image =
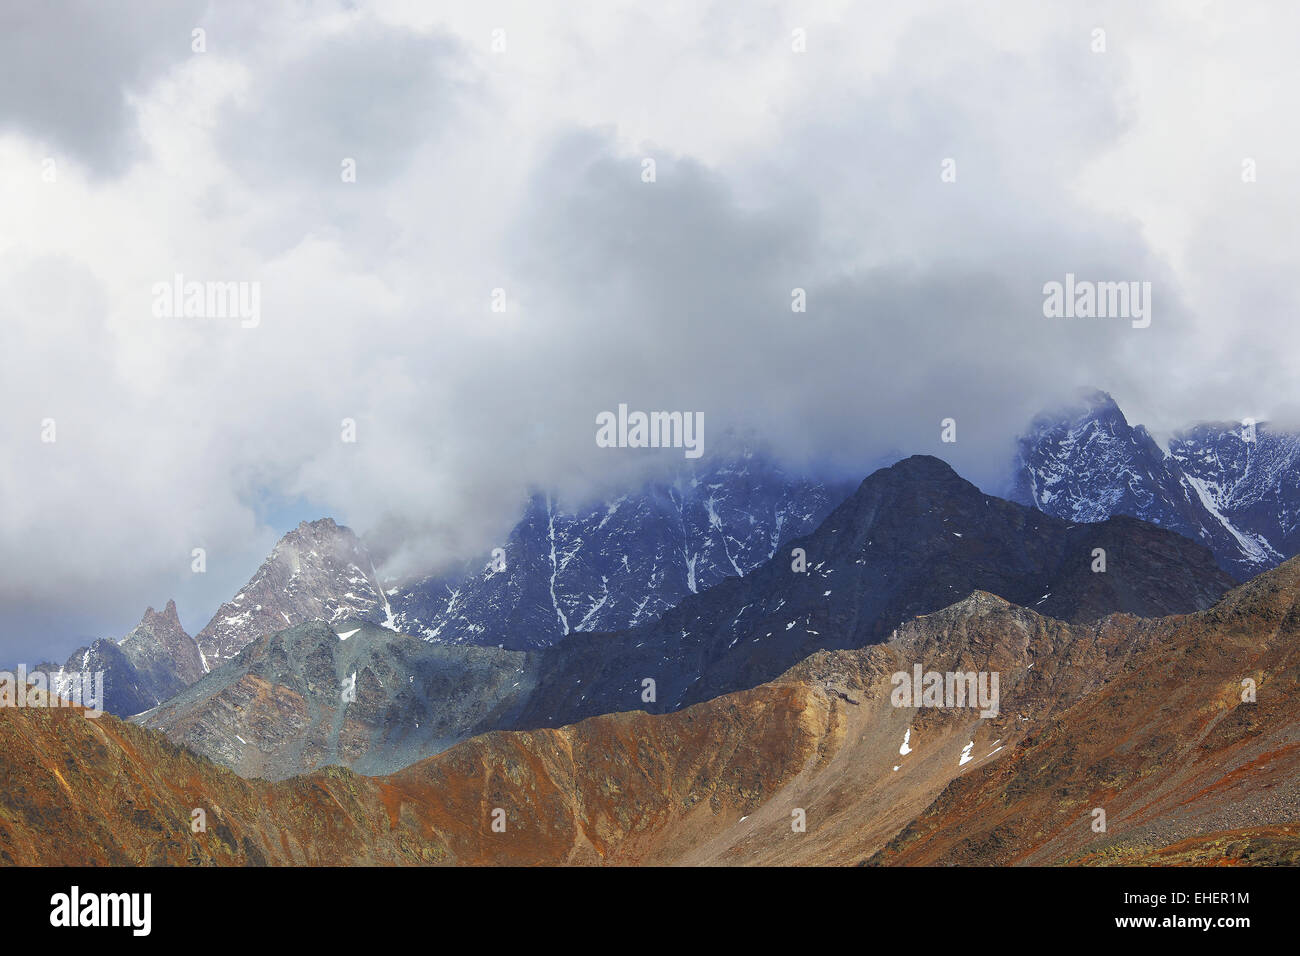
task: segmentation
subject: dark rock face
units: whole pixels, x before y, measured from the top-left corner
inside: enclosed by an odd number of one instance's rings
[[[789,539],[812,531],[852,489],[789,476],[761,454],[747,452],[683,470],[673,482],[652,483],[634,493],[576,510],[564,510],[547,496],[535,495],[502,548],[501,560],[463,577],[429,579],[395,592],[391,599],[396,629],[437,642],[528,649],[550,646],[570,633],[621,630],[652,621],[689,595],[704,592],[726,578],[743,576],[768,559]]]
[[[1126,517],[1075,526],[1032,509],[983,494],[939,459],[917,455],[875,473],[811,535],[791,541],[775,558],[743,578],[727,579],[709,592],[689,599],[648,626],[612,634],[572,635],[545,655],[543,675],[519,726],[562,724],[599,713],[636,708],[664,712],[771,679],[816,650],[858,647],[886,640],[901,621],[937,610],[981,589],[1060,620],[1086,621],[1118,610],[1148,617],[1206,608],[1234,583],[1201,545],[1178,535]],[[792,571],[792,549],[806,552],[807,573]],[[655,680],[656,701],[643,703],[644,679]],[[1097,547],[1106,551],[1106,572],[1092,572]]]
[[[1249,427],[1239,423],[1201,424],[1173,436],[1167,455],[1141,426],[1131,426],[1108,393],[1090,393],[1075,407],[1038,417],[1020,443],[1011,498],[1066,520],[1094,522],[1116,515],[1130,515],[1177,532],[1209,547],[1223,569],[1242,581],[1300,552],[1300,437],[1262,423]]]

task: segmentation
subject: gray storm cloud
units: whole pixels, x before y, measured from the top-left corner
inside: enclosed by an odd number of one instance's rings
[[[395,572],[434,571],[501,538],[533,486],[581,497],[634,481],[669,459],[595,447],[595,415],[618,407],[702,411],[708,437],[730,430],[757,436],[790,462],[848,477],[910,452],[939,454],[988,491],[1001,491],[1015,436],[1035,412],[1085,384],[1104,388],[1157,433],[1200,418],[1268,417],[1296,401],[1280,356],[1293,341],[1296,178],[1283,173],[1296,144],[1286,124],[1261,121],[1297,86],[1282,29],[1258,27],[1250,4],[1214,14],[1236,27],[1162,7],[1056,12],[1014,3],[993,20],[957,2],[882,12],[776,3],[737,23],[724,5],[666,5],[654,18],[627,12],[568,18],[526,4],[429,10],[386,3],[314,7],[311,16],[246,7],[46,6],[6,13],[0,55],[18,79],[0,92],[0,327],[5,398],[0,525],[0,658],[61,657],[80,637],[124,633],[146,607],[175,596],[195,629],[253,570],[280,533],[277,502],[332,515],[369,535]],[[1102,280],[1151,281],[1154,322],[1044,319],[1042,285],[1070,273]],[[179,273],[197,280],[259,283],[261,323],[154,317],[149,290]],[[1176,80],[1192,61],[1213,69],[1220,120],[1207,129],[1202,102]],[[1260,181],[1242,183],[1241,157],[1258,157]],[[208,574],[190,573],[191,548],[208,550]],[[941,419],[957,418],[958,443],[939,443]],[[191,53],[190,29],[205,26],[209,53]],[[808,52],[791,52],[790,30],[807,27]],[[1106,25],[1107,52],[1090,49],[1097,25]],[[40,442],[43,420],[57,421],[57,442]],[[340,441],[342,420],[356,422],[357,442]],[[807,312],[791,312],[793,289],[805,290]],[[493,29],[504,29],[507,49],[493,53]]]

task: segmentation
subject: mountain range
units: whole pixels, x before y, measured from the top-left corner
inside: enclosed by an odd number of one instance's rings
[[[1290,451],[1285,433],[1259,425],[1238,450],[1227,426],[1200,426],[1177,436],[1167,454],[1101,392],[1067,415],[1041,416],[1021,443],[1015,503],[985,494],[938,459],[918,455],[872,473],[855,489],[789,477],[759,456],[705,465],[617,500],[574,510],[535,495],[501,550],[482,570],[395,586],[382,582],[363,542],[330,519],[304,523],[286,535],[248,583],[191,639],[170,602],[123,638],[92,642],[49,673],[104,668],[111,715],[88,721],[74,708],[0,708],[0,766],[10,782],[0,800],[0,861],[12,863],[620,863],[1095,864],[1300,862],[1295,635],[1300,626],[1300,562],[1277,563],[1288,545]],[[913,670],[998,676],[1001,696],[993,710],[900,703],[892,691]],[[1218,525],[1194,507],[1213,488]],[[1238,535],[1260,542],[1257,568]],[[190,828],[196,808],[207,814],[207,829]]]
[[[558,728],[482,734],[390,775],[367,777],[336,766],[275,783],[241,778],[151,731],[107,716],[88,721],[73,709],[7,708],[0,712],[0,801],[0,862],[15,864],[758,864],[1295,864],[1300,862],[1300,700],[1300,561],[1293,560],[1237,588],[1205,611],[1148,619],[1118,613],[1086,624],[1055,620],[982,591],[899,625],[888,641],[859,648],[818,651],[769,682],[666,714],[614,713]],[[997,672],[1002,680],[999,714],[985,719],[971,708],[901,706],[894,696],[895,676],[919,666],[938,672]]]
[[[793,540],[811,534],[853,489],[843,483],[789,475],[767,455],[742,446],[732,454],[689,463],[675,475],[606,501],[567,508],[545,493],[533,495],[500,550],[475,568],[401,584],[381,581],[371,554],[354,532],[328,518],[303,523],[285,535],[258,570],[191,640],[173,613],[149,611],[132,640],[99,640],[76,650],[63,665],[37,665],[52,674],[77,670],[104,671],[108,710],[124,717],[154,707],[263,637],[300,624],[362,621],[439,644],[540,651],[572,636],[619,633],[651,624],[682,604],[731,579],[749,577]],[[1204,544],[1233,579],[1243,580],[1300,551],[1300,436],[1265,424],[1199,424],[1173,436],[1165,452],[1141,425],[1131,427],[1110,395],[1093,391],[1073,407],[1039,415],[1020,441],[1010,498],[1072,524],[1093,524],[1118,515],[1139,518]],[[548,719],[564,709],[542,704],[533,719]],[[1042,609],[1063,614],[1045,589]],[[1120,606],[1104,600],[1093,608],[1097,614]],[[966,581],[949,587],[954,597]]]
[[[1165,451],[1141,425],[1132,426],[1109,394],[1095,390],[1070,407],[1038,416],[1019,442],[1011,498],[1068,521],[1096,521],[1119,514],[1142,518],[1202,543],[1214,553],[1220,566],[1241,581],[1300,553],[1300,433],[1283,430],[1261,421],[1202,423],[1173,434]]]
[[[138,718],[141,723],[244,773],[277,779],[335,762],[373,773],[391,771],[483,731],[559,726],[598,714],[637,709],[662,713],[768,681],[818,650],[856,648],[886,640],[899,624],[981,589],[1063,620],[1090,621],[1115,611],[1151,616],[1205,609],[1233,583],[1203,547],[1176,534],[1125,516],[1077,526],[982,493],[939,459],[918,455],[873,473],[811,533],[792,540],[744,576],[731,576],[644,624],[611,633],[572,633],[553,645],[527,652],[462,645],[432,645],[354,620],[307,623],[265,634],[175,698]],[[344,684],[354,687],[355,700],[342,700]],[[1098,550],[1105,551],[1106,569],[1097,571]]]
[[[570,633],[622,630],[653,620],[688,596],[704,592],[728,577],[741,577],[768,560],[788,540],[812,531],[853,490],[851,485],[792,477],[765,455],[745,450],[686,467],[670,481],[649,482],[637,492],[571,510],[561,509],[549,495],[534,495],[501,549],[500,560],[489,560],[481,570],[456,579],[430,578],[399,590],[392,596],[395,629],[441,643],[495,645],[518,650],[550,646]]]
[[[765,455],[744,448],[734,455],[687,466],[670,481],[652,482],[610,501],[563,509],[551,495],[534,494],[497,555],[469,573],[427,577],[404,586],[383,588],[368,550],[352,531],[327,518],[302,524],[285,536],[239,594],[221,606],[197,637],[209,665],[228,659],[258,637],[299,623],[357,618],[433,642],[526,649],[546,647],[573,632],[628,628],[655,618],[688,594],[706,590],[727,576],[747,574],[790,538],[811,531],[851,490],[851,486],[791,476]]]

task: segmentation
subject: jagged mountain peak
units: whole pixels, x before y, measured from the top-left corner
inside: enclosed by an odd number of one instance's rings
[[[330,553],[336,555],[362,550],[361,540],[348,526],[339,524],[331,517],[324,517],[309,522],[305,520],[283,535],[272,550],[272,556],[281,553],[291,551],[308,554],[314,549],[325,548]]]
[[[250,580],[232,599],[224,604],[196,637],[208,669],[235,655],[256,638],[312,619],[331,622],[350,617],[389,623],[388,603],[367,549],[351,529],[327,517],[308,522],[304,521],[283,536]]]
[[[286,533],[285,538],[292,538],[296,536],[323,536],[341,535],[347,537],[356,537],[348,526],[339,524],[332,516],[325,516],[311,521],[302,520],[295,529]]]
[[[51,685],[60,696],[67,696],[65,689],[75,675],[102,673],[104,696],[102,706],[111,713],[128,716],[142,712],[177,693],[205,673],[196,641],[181,626],[174,601],[168,601],[162,612],[148,606],[138,625],[120,639],[101,638],[75,650],[61,667],[45,662],[34,668],[50,675]]]
[[[161,611],[156,610],[151,606],[147,607],[139,626],[158,626],[182,628],[178,613],[177,607],[173,599],[169,599]]]
[[[1126,429],[1129,425],[1127,419],[1119,405],[1110,393],[1095,387],[1077,390],[1073,396],[1050,407],[1040,410],[1032,419],[1027,434],[1032,435],[1067,428],[1077,428],[1089,422],[1111,424]]]
[[[1069,521],[1098,521],[1114,515],[1128,514],[1171,529],[1209,546],[1222,568],[1241,580],[1300,552],[1300,437],[1259,422],[1204,422],[1174,433],[1166,452],[1141,425],[1131,426],[1108,394],[1104,402],[1038,415],[1020,440],[1011,498]]]
[[[1073,410],[1076,415],[1088,414],[1095,417],[1112,416],[1124,419],[1125,417],[1118,403],[1108,391],[1096,387],[1086,386],[1076,390],[1072,397],[1062,404],[1055,415],[1064,410]]]

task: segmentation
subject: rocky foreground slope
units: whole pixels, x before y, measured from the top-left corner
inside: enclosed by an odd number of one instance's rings
[[[106,717],[91,721],[70,710],[0,709],[0,861],[47,863],[858,864],[1300,863],[1300,560],[1293,560],[1235,590],[1207,611],[1152,620],[1117,614],[1092,624],[1062,623],[983,592],[903,625],[889,642],[855,650],[818,652],[774,681],[664,715],[613,713],[561,728],[483,734],[395,774],[370,779],[336,767],[277,783],[245,780],[147,730]],[[893,674],[923,670],[999,673],[999,714],[983,720],[973,708],[895,706]],[[206,814],[206,831],[191,831],[196,808]],[[1105,812],[1105,831],[1094,829],[1098,809]],[[1256,697],[1243,702],[1243,681]]]

